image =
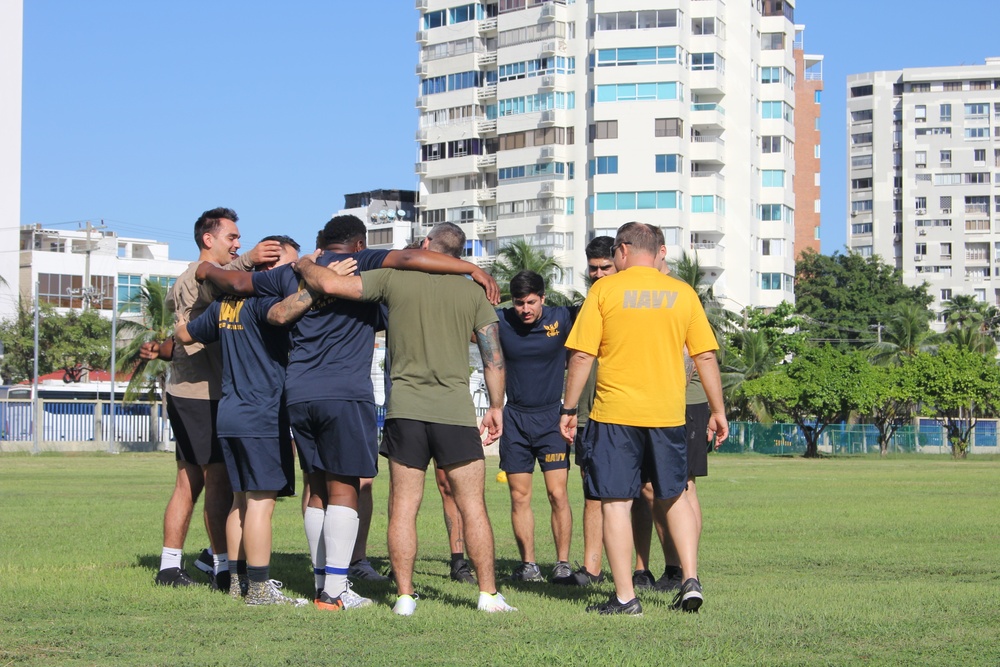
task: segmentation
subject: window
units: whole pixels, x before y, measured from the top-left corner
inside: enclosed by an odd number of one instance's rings
[[[822,90],[818,89],[814,91],[814,103],[817,104],[821,104],[821,96]]]
[[[912,83],[910,86],[910,92],[917,93],[925,93],[930,92],[930,82],[919,82],[917,83]]]
[[[939,116],[941,121],[948,122],[952,121],[952,109],[951,104],[944,103],[940,105],[939,110]]]
[[[656,173],[676,173],[682,171],[682,156],[675,154],[655,155],[655,169]]]
[[[603,174],[618,174],[618,156],[607,156],[605,157],[598,157],[590,161],[589,171],[591,176]]]
[[[850,94],[851,98],[870,96],[873,94],[873,87],[870,83],[869,85],[864,85],[852,87],[850,90]]]
[[[720,27],[723,23],[714,17],[706,17],[704,18],[693,18],[692,21],[691,33],[694,35],[708,35],[717,34],[717,21]]]
[[[855,190],[868,189],[872,188],[873,179],[870,177],[865,178],[852,179],[851,184],[851,189]]]
[[[593,142],[596,139],[613,139],[618,138],[618,120],[610,120],[608,121],[597,121],[589,126],[589,141]]]
[[[760,273],[760,287],[764,290],[782,290],[783,274],[779,273]]]
[[[953,292],[951,288],[947,288],[945,289],[941,289],[939,295],[939,300],[943,302],[946,301],[951,301]]]
[[[663,64],[679,64],[678,51],[677,46],[652,46],[650,47],[638,47],[611,49],[601,49],[597,51],[596,63],[598,67]]]
[[[915,255],[919,255],[924,256],[927,254],[927,248],[926,243],[916,243],[915,246]]]
[[[783,16],[794,23],[794,8],[790,3],[785,0],[764,0],[761,12],[763,16]]]
[[[941,196],[939,199],[939,207],[943,213],[950,213],[952,206],[952,196]]]
[[[368,230],[368,245],[371,246],[391,244],[393,241],[393,231],[390,227],[385,229],[374,229]]]
[[[760,67],[760,78],[762,84],[779,83],[781,82],[782,74],[784,68],[780,67]]]
[[[597,193],[595,198],[596,204],[596,210],[625,210],[648,209],[680,209],[680,199],[677,191],[647,191],[645,192],[623,192]]]
[[[760,239],[760,252],[762,256],[783,256],[784,239]]]
[[[426,211],[421,214],[421,221],[424,226],[431,226],[446,221],[446,213],[445,209],[435,209]]]
[[[989,212],[989,196],[965,196],[965,213],[975,213],[984,214]]]
[[[915,105],[914,110],[915,122],[925,122],[927,118],[927,110],[926,105]]]
[[[865,109],[851,112],[852,122],[868,122],[872,121],[873,115],[873,109]]]
[[[866,132],[862,133],[856,133],[851,135],[851,139],[852,145],[858,145],[871,144],[872,142],[873,136],[872,132]]]
[[[927,209],[927,197],[915,197],[914,202],[914,207],[919,210],[920,209]]]
[[[989,110],[989,103],[969,103],[964,105],[965,117],[968,118],[984,118],[988,116]]]
[[[942,166],[950,166],[952,159],[952,154],[951,150],[941,150],[939,154],[939,160]]]
[[[967,184],[986,184],[990,183],[990,172],[972,172],[963,174],[963,182]]]
[[[427,12],[424,16],[423,26],[424,30],[443,26],[446,22],[446,10],[438,10],[440,11]]]
[[[926,167],[927,161],[927,155],[926,151],[915,151],[915,166],[919,168]]]
[[[775,153],[781,153],[782,149],[782,136],[761,136],[762,153],[766,154]]]
[[[711,213],[716,212],[716,197],[713,195],[700,195],[691,197],[691,213]],[[725,213],[720,206],[717,211],[720,213]],[[723,200],[719,199],[720,203]]]
[[[138,300],[140,294],[142,282],[141,275],[129,274],[118,274],[117,300],[122,313],[137,313],[141,312],[141,305]]]
[[[781,32],[776,33],[761,33],[761,50],[781,50],[785,48],[785,33]]]
[[[678,10],[674,9],[660,10],[627,11],[597,14],[596,31],[643,29],[671,27],[677,27]]]
[[[484,18],[483,6],[478,4],[469,4],[449,9],[449,24],[455,24]]]
[[[38,299],[54,306],[59,307],[81,309],[83,305],[83,276],[74,275],[48,274],[38,273]],[[115,281],[113,276],[91,275],[91,281],[92,295],[90,305],[95,308],[109,310],[113,308]]]
[[[681,118],[663,118],[655,120],[655,137],[674,137],[681,136],[683,127]]]
[[[690,62],[692,71],[701,71],[722,70],[722,60],[721,56],[717,57],[716,53],[692,53]]]
[[[851,207],[852,213],[857,213],[868,212],[872,211],[873,205],[873,200],[869,199],[870,200],[860,200],[851,202]]]
[[[851,160],[851,164],[852,168],[857,168],[872,167],[873,163],[873,155],[859,155],[857,156],[852,156]]]
[[[852,224],[852,235],[861,235],[872,234],[873,228],[873,223],[866,223]]]
[[[675,82],[660,82],[658,83],[634,83],[600,85],[596,86],[596,102],[647,101],[683,99],[682,84]]]
[[[977,81],[969,81],[969,90],[989,90],[992,88],[991,81],[987,80],[981,80]]]
[[[950,259],[952,255],[952,243],[940,243],[940,259]]]
[[[792,108],[786,103],[782,101],[761,101],[761,117],[764,119],[783,119],[792,123]]]
[[[785,170],[762,170],[762,187],[784,187],[785,183]]]
[[[961,81],[943,81],[943,90],[947,92],[961,91],[963,89],[963,85]]]
[[[974,149],[974,164],[979,165],[985,165],[986,159],[986,149]]]

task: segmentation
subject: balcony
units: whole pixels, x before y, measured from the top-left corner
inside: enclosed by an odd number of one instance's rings
[[[497,225],[495,221],[478,221],[475,226],[475,232],[479,237],[486,235],[495,234]]]
[[[497,96],[497,85],[490,85],[478,89],[477,94],[477,99],[480,101],[484,101],[495,100]]]
[[[718,69],[711,70],[691,71],[689,82],[689,87],[692,92],[715,95],[721,95],[725,93],[725,77],[723,72]]]
[[[555,214],[551,213],[543,213],[540,217],[539,224],[543,226],[552,226],[555,222]]]
[[[692,243],[691,248],[695,254],[701,267],[707,269],[723,269],[723,249],[718,243],[712,242],[702,242],[700,243]]]
[[[689,121],[692,127],[706,127],[720,129],[725,129],[725,112],[723,107],[716,103],[696,103],[691,105],[691,113]]]
[[[486,19],[478,22],[477,28],[480,35],[484,35],[497,32],[498,26],[497,17]]]
[[[698,135],[693,137],[689,149],[689,158],[692,162],[711,163],[725,163],[725,142],[721,137],[712,135]]]
[[[476,190],[476,199],[477,203],[487,203],[496,201],[497,192],[497,188],[487,188],[487,189]]]
[[[714,212],[712,213],[705,213],[693,214],[689,216],[690,232],[695,233],[725,234],[725,221],[724,216]]]
[[[485,53],[478,53],[476,56],[476,64],[479,69],[486,69],[495,66],[497,62],[497,56],[495,52],[489,52]]]
[[[493,167],[496,167],[497,161],[497,154],[492,154],[480,155],[476,157],[476,164],[477,168],[482,169]]]
[[[496,256],[492,255],[485,255],[483,256],[475,257],[471,258],[474,263],[481,268],[486,269],[490,267],[494,264],[496,260]]]
[[[482,120],[477,123],[476,128],[477,133],[481,135],[495,135],[497,131],[497,120]]]

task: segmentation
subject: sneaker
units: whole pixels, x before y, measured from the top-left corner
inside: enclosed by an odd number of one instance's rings
[[[350,582],[348,582],[348,587],[342,593],[340,597],[345,609],[350,609],[366,607],[372,605],[373,601],[354,592],[352,589]]]
[[[672,605],[674,609],[678,609],[688,612],[697,612],[703,603],[703,592],[698,578],[690,578],[684,581],[674,598]]]
[[[378,582],[388,581],[388,577],[377,572],[366,557],[349,566],[348,577],[353,580],[360,580]]]
[[[209,574],[210,583],[209,584],[212,591],[220,591],[226,593],[230,592],[231,584],[231,576],[229,570],[225,570],[216,574]]]
[[[639,590],[651,590],[656,582],[652,574],[649,570],[637,570],[633,573],[632,580],[634,589]]]
[[[572,571],[568,562],[562,561],[558,561],[553,569],[550,579],[551,582],[555,583],[560,580],[564,580],[572,576]]]
[[[553,584],[576,586],[582,587],[602,583],[605,578],[603,572],[593,576],[585,567],[581,566],[577,563],[578,569],[564,578],[552,578]]]
[[[214,572],[214,559],[208,548],[202,550],[202,551],[198,558],[194,563],[196,568],[208,576],[211,577]]]
[[[172,568],[167,568],[159,571],[156,576],[154,582],[158,585],[175,587],[196,586],[198,585],[183,568],[176,567]]]
[[[519,610],[508,604],[502,595],[498,592],[492,595],[484,592],[480,592],[478,603],[478,610],[489,613],[506,612],[514,612]]]
[[[509,578],[511,581],[537,582],[542,582],[544,579],[537,564],[530,562],[522,562],[513,572]]]
[[[292,598],[285,595],[279,590],[284,586],[281,582],[272,579],[264,582],[249,582],[245,602],[249,606],[284,605],[299,607],[309,604],[307,600],[303,598]]]
[[[653,589],[660,592],[667,592],[679,590],[683,581],[683,575],[681,569],[676,566],[671,566],[667,565],[664,574],[654,584]]]
[[[608,601],[604,603],[592,605],[586,608],[586,612],[595,612],[601,615],[613,615],[617,614],[641,616],[643,612],[639,599],[635,598],[624,604],[619,601],[616,594],[612,593]]]
[[[243,576],[238,575],[235,579],[230,574],[230,580],[229,595],[234,599],[238,600],[246,597],[249,586],[249,581],[244,574]]]
[[[469,562],[463,558],[452,563],[451,566],[450,578],[455,581],[462,583],[477,584],[475,577],[472,572]]]
[[[400,595],[393,607],[393,613],[403,616],[410,616],[414,614],[416,607],[417,594],[411,595]]]
[[[319,609],[329,611],[341,611],[346,608],[341,596],[336,597],[332,597],[325,591],[321,591],[317,599],[314,600],[314,605]]]

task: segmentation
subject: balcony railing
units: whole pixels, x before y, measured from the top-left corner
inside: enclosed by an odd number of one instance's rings
[[[724,108],[720,105],[716,103],[694,103],[691,107],[692,111],[717,111],[721,114],[725,114]]]

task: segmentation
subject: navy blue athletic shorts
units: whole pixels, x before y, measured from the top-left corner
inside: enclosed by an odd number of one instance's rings
[[[371,478],[377,476],[377,425],[374,403],[365,401],[324,400],[292,404],[287,407],[302,466],[307,473],[321,472],[348,477],[358,477]]]
[[[216,429],[216,420],[218,408],[218,400],[176,397],[167,393],[167,412],[175,439],[175,459],[199,466],[224,462],[224,457]]]
[[[290,438],[285,430],[286,436],[282,438],[232,437],[220,438],[230,480],[234,492],[261,491],[277,492],[278,497],[294,495],[294,457]]]
[[[394,418],[386,420],[383,435],[384,454],[389,458],[409,467],[426,470],[432,457],[437,467],[442,468],[452,465],[485,458],[481,439],[478,429],[474,427],[434,423],[415,420]]]
[[[589,463],[589,457],[585,442],[584,435],[586,428],[586,424],[582,427],[578,427],[573,446],[575,454],[575,463],[581,471],[582,477],[584,482],[583,487],[585,500],[600,500],[587,492],[586,478],[586,473]]]
[[[686,431],[688,466],[688,477],[705,477],[708,473],[708,450],[709,446],[707,432],[710,410],[708,403],[691,404],[686,407]]]
[[[505,406],[503,416],[503,430],[500,441],[500,468],[508,473],[533,473],[536,459],[542,471],[570,468],[569,447],[559,431],[560,416],[558,405],[537,410],[529,410],[516,408],[510,405]]]
[[[589,456],[584,479],[585,493],[588,497],[606,499],[638,498],[644,480],[651,481],[656,499],[674,498],[685,490],[687,479],[687,467],[685,427],[641,427],[607,424],[590,419],[584,435]]]

